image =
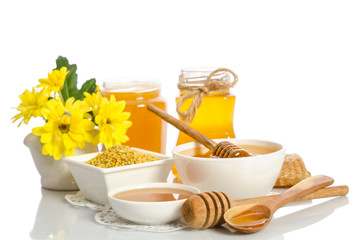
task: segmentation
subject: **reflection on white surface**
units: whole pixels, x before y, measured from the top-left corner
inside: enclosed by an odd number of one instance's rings
[[[259,232],[252,234],[248,234],[248,239],[284,239],[283,234],[290,232],[309,226],[318,222],[332,214],[334,210],[345,205],[349,204],[348,197],[338,197],[312,206],[296,212],[293,212],[284,216],[272,219],[272,220],[267,227]],[[228,228],[218,228],[217,230],[225,234],[234,235],[241,235],[235,231]],[[292,211],[294,210],[290,209]]]
[[[39,204],[34,226],[30,234],[31,239],[38,240],[51,239],[55,239],[59,240],[64,239],[107,239],[110,234],[105,227],[95,223],[94,218],[95,211],[85,208],[81,208],[72,206],[65,200],[64,196],[71,193],[73,194],[76,192],[62,191],[53,191],[42,188],[42,197]]]
[[[189,228],[177,231],[166,233],[157,233],[136,231],[129,229],[113,228],[101,225],[94,221],[94,216],[96,212],[87,208],[75,207],[66,202],[64,196],[72,192],[54,191],[42,189],[42,197],[39,204],[33,228],[30,233],[30,237],[35,240],[46,239],[136,239],[148,238],[147,240],[158,239],[201,239],[205,240],[210,239],[221,239],[225,238],[230,239],[236,238],[282,240],[285,233],[295,231],[318,222],[326,218],[333,213],[335,209],[345,206],[349,203],[348,197],[339,197],[331,199],[318,200],[317,204],[312,203],[310,207],[306,206],[303,210],[296,211],[296,203],[289,207],[284,208],[283,211],[287,211],[287,214],[274,218],[266,228],[259,232],[247,235],[240,234],[224,225],[218,228],[203,230],[197,230]],[[304,202],[298,206],[305,206]]]
[[[339,197],[328,200],[323,200],[326,201],[293,213],[292,213],[282,217],[277,218],[272,221],[269,226],[272,230],[281,232],[285,233],[300,229],[305,227],[316,223],[326,218],[333,213],[335,209],[345,206],[349,203],[348,197],[344,196],[343,197]]]
[[[77,218],[77,214],[72,211],[66,204],[62,204],[64,197],[65,192],[61,191],[53,191],[42,188],[41,190],[42,196],[41,200],[39,204],[37,213],[33,229],[30,233],[31,239],[66,239],[67,235],[72,229],[75,222]]]

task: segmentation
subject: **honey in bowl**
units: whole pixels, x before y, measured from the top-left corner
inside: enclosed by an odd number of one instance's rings
[[[277,151],[280,149],[268,146],[258,145],[239,145],[241,148],[254,155],[259,155],[272,153]],[[186,155],[188,156],[206,158],[211,158],[215,157],[210,150],[204,147],[195,147],[197,148],[189,149],[180,152],[180,154]]]
[[[173,201],[185,199],[189,197],[195,193],[186,190],[173,188],[145,188],[143,189],[137,189],[119,192],[112,197],[122,200],[141,202],[158,202]]]

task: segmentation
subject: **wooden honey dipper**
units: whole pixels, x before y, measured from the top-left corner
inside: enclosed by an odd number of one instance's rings
[[[212,155],[216,157],[225,158],[246,157],[253,155],[240,147],[232,143],[225,141],[218,143],[215,142],[204,135],[183,122],[177,119],[158,108],[151,104],[148,104],[147,109],[154,113],[164,120],[180,130],[191,137],[195,140],[203,145],[212,151]]]
[[[193,195],[186,200],[182,207],[181,212],[182,217],[186,225],[193,228],[200,229],[204,229],[222,225],[224,222],[223,214],[232,207],[243,205],[261,203],[275,198],[278,194],[254,198],[245,199],[232,201],[228,195],[222,192],[205,192],[203,193]],[[349,190],[348,186],[344,185],[340,186],[328,187],[317,190],[301,198],[294,200],[295,201],[299,201],[338,196],[343,196],[347,194]]]

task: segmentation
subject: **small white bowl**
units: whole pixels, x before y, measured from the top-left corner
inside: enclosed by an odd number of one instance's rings
[[[160,160],[149,162],[110,168],[101,168],[85,163],[87,161],[96,156],[99,153],[94,153],[71,156],[64,159],[68,166],[80,190],[85,198],[96,203],[104,205],[108,203],[107,196],[108,192],[116,188],[128,185],[151,182],[166,182],[174,162],[173,159],[165,155],[152,152],[136,148],[131,148],[140,152],[150,154]]]
[[[165,188],[180,189],[192,192],[192,193],[197,194],[201,191],[195,187],[183,184],[173,183],[144,183],[146,184],[141,184],[129,186],[118,188],[108,192],[108,200],[111,206],[119,216],[126,219],[136,223],[147,225],[159,225],[168,223],[177,220],[181,218],[181,208],[186,199],[176,200],[172,201],[154,202],[143,202],[124,200],[119,199],[114,197],[115,194],[126,191],[138,189],[157,188]]]
[[[268,141],[258,140],[230,139],[216,139],[215,142],[224,141],[229,141],[238,145],[259,145],[272,147],[279,150],[266,154],[240,158],[208,158],[194,157],[181,154],[184,150],[192,149],[203,145],[193,142],[180,145],[174,148],[173,151],[176,169],[183,183],[197,187],[203,192],[208,191],[221,191],[227,194],[234,200],[262,196],[270,192],[274,185],[278,177],[284,160],[285,150],[283,146],[277,143]]]

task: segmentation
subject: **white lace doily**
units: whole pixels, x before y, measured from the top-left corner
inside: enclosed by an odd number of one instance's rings
[[[86,207],[96,211],[101,211],[104,207],[104,206],[93,202],[88,200],[84,198],[83,194],[79,191],[75,194],[67,194],[65,197],[66,200],[72,205],[82,207]]]
[[[137,224],[122,218],[113,210],[109,204],[104,206],[90,201],[84,198],[84,197],[80,191],[75,194],[69,194],[64,197],[71,205],[82,207],[86,207],[99,212],[95,214],[95,221],[99,223],[99,224],[117,227],[124,228],[133,229],[142,231],[157,232],[169,232],[179,230],[183,228],[187,227],[183,222],[179,221],[173,222],[168,224],[160,225],[143,225]]]

